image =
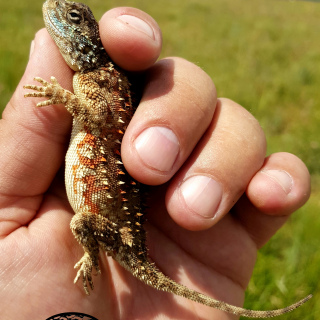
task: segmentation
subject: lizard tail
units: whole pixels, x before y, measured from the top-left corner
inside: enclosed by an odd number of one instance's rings
[[[148,285],[159,290],[169,292],[188,299],[232,314],[252,318],[269,318],[278,316],[292,311],[302,305],[313,297],[309,295],[303,299],[285,308],[281,309],[266,311],[258,311],[250,310],[228,304],[222,301],[216,300],[177,283],[165,275],[155,267],[155,265],[149,262],[144,254],[142,256],[136,256],[133,252],[124,254],[118,254],[115,258],[121,265],[136,277]]]

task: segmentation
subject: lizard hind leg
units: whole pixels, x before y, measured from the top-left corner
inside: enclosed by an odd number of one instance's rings
[[[93,223],[94,218],[92,214],[83,213],[75,214],[71,221],[70,226],[71,230],[75,237],[82,246],[84,250],[84,254],[82,258],[76,263],[74,267],[75,269],[79,268],[76,276],[74,280],[74,284],[78,281],[81,276],[84,290],[87,295],[90,295],[87,284],[88,282],[92,291],[94,288],[92,278],[92,271],[94,267],[99,275],[100,271],[99,264],[99,245],[97,240],[96,240],[92,231],[93,229]]]
[[[74,267],[79,269],[74,281],[75,284],[81,277],[83,282],[83,287],[86,294],[89,295],[89,292],[87,282],[92,290],[94,289],[92,278],[93,267],[96,271],[96,275],[101,273],[99,265],[99,249],[101,246],[100,242],[108,243],[112,237],[113,228],[109,227],[114,225],[106,218],[98,214],[86,213],[76,213],[71,221],[70,226],[72,232],[77,240],[82,246],[84,250],[84,255]]]
[[[86,250],[82,258],[76,263],[74,267],[75,269],[79,268],[79,269],[76,276],[74,280],[74,284],[75,282],[76,284],[80,277],[82,277],[83,285],[84,290],[87,295],[91,295],[88,289],[87,282],[88,282],[92,291],[94,288],[93,282],[92,279],[92,272],[93,266],[97,271],[97,276],[100,272],[101,274],[98,261],[98,253],[96,256],[91,253],[87,252]]]

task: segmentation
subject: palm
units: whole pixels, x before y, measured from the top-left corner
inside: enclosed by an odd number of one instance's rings
[[[195,319],[199,313],[204,315],[215,313],[221,317],[232,318],[230,316],[184,299],[175,297],[171,294],[157,291],[140,282],[111,259],[106,259],[105,253],[101,254],[100,262],[102,274],[94,278],[95,289],[89,298],[85,295],[80,282],[76,285],[72,283],[76,273],[73,266],[82,254],[82,249],[76,242],[69,228],[69,223],[73,214],[63,190],[63,180],[60,173],[47,193],[43,194],[43,201],[37,210],[37,214],[30,222],[27,229],[24,225],[17,229],[8,237],[1,241],[2,253],[6,256],[4,269],[12,270],[6,278],[7,285],[12,286],[10,279],[14,279],[15,284],[6,299],[10,300],[14,297],[19,297],[17,302],[23,303],[32,290],[38,294],[27,302],[35,305],[40,298],[46,312],[43,316],[48,316],[69,310],[88,313],[99,318],[104,314],[111,314],[120,308],[126,320],[129,313],[140,319],[150,319],[160,313],[164,314],[170,318],[176,319],[178,314],[184,319]],[[250,276],[255,257],[255,250],[252,250],[252,243],[246,233],[242,232],[234,218],[228,216],[216,226],[209,230],[195,233],[177,226],[171,219],[165,210],[164,199],[165,186],[153,193],[157,195],[149,201],[155,204],[150,207],[148,218],[150,222],[147,226],[150,255],[162,271],[179,282],[211,296],[232,302],[244,294],[240,286],[245,286]],[[11,269],[17,260],[24,268]],[[50,293],[50,300],[42,299]],[[61,302],[61,296],[65,297]]]

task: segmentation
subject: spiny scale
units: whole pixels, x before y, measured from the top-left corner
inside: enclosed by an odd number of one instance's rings
[[[66,157],[66,171],[65,175],[67,194],[75,215],[71,222],[71,230],[84,249],[84,255],[75,267],[79,268],[75,281],[82,277],[85,292],[89,294],[87,282],[93,290],[91,273],[93,267],[100,273],[98,257],[100,247],[104,250],[126,269],[143,282],[157,289],[170,292],[197,302],[234,314],[255,318],[273,317],[293,310],[311,298],[310,296],[284,309],[269,311],[257,311],[247,310],[218,301],[178,284],[163,274],[149,261],[145,242],[146,236],[143,227],[145,206],[142,202],[141,196],[145,194],[144,186],[140,184],[129,176],[122,163],[120,150],[122,138],[136,107],[132,105],[129,83],[125,73],[110,60],[101,43],[97,24],[90,9],[83,4],[61,0],[47,0],[43,6],[44,19],[47,30],[55,42],[68,65],[76,72],[73,79],[74,94],[62,88],[55,78],[51,78],[51,84],[39,78],[35,78],[44,86],[24,86],[40,92],[27,94],[24,96],[49,97],[47,101],[39,103],[38,106],[63,103],[74,118],[69,148]]]

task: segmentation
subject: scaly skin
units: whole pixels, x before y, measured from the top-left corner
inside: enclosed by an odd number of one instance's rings
[[[50,100],[39,103],[38,107],[54,104],[65,104],[66,108],[73,116],[73,126],[69,148],[66,157],[66,167],[65,176],[68,199],[75,213],[70,225],[72,232],[83,248],[85,253],[75,267],[79,268],[75,281],[76,283],[81,276],[85,293],[89,294],[88,283],[93,291],[93,284],[91,274],[94,267],[99,274],[99,248],[104,250],[126,269],[143,282],[157,289],[170,292],[189,299],[233,314],[255,318],[274,317],[292,311],[310,299],[311,295],[284,309],[268,311],[254,311],[236,307],[209,297],[178,284],[158,270],[149,260],[145,241],[146,235],[143,227],[145,206],[142,202],[145,195],[145,187],[133,179],[126,171],[121,161],[120,148],[122,137],[136,109],[131,100],[130,85],[124,72],[111,61],[103,47],[99,36],[98,25],[91,11],[86,5],[73,2],[47,0],[43,6],[44,21],[48,31],[55,42],[68,65],[76,72],[73,79],[74,94],[62,88],[55,78],[51,78],[51,84],[40,78],[34,78],[44,86],[28,85],[24,88],[40,91],[26,94],[25,97],[46,97]]]

